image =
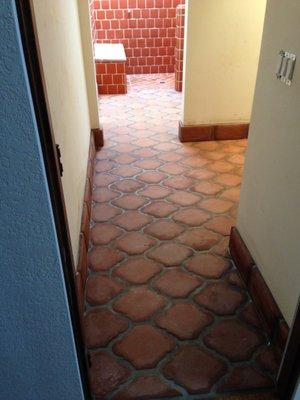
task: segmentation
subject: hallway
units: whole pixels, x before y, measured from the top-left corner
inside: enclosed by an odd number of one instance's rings
[[[257,314],[227,251],[230,229],[235,223],[246,144],[246,140],[188,143],[178,142],[178,122],[180,118],[182,94],[174,91],[173,73],[160,75],[129,76],[129,94],[117,96],[101,96],[100,101],[100,113],[105,135],[105,146],[97,154],[95,167],[89,262],[89,275],[86,286],[86,307],[85,322],[86,344],[91,356],[91,386],[96,399],[174,399],[187,398],[207,399],[219,395],[246,390],[271,388],[278,366],[275,354],[268,344],[268,338]]]

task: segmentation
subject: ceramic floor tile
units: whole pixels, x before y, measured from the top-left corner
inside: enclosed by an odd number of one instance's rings
[[[87,347],[91,354],[90,376],[94,399],[205,399],[227,395],[232,392],[240,393],[271,388],[278,368],[278,361],[251,300],[229,256],[228,243],[230,228],[235,222],[246,144],[246,140],[191,143],[179,143],[178,138],[178,123],[180,119],[182,95],[174,90],[174,74],[128,75],[128,95],[107,95],[100,98],[100,113],[104,127],[105,145],[96,155],[89,260],[89,274],[86,287],[86,306],[85,319]]]

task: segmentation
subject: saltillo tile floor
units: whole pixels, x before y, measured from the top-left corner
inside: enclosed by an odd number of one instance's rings
[[[227,251],[230,228],[235,222],[246,144],[245,140],[179,144],[177,133],[181,110],[181,94],[174,91],[174,75],[129,76],[129,94],[120,96],[104,96],[100,98],[100,111],[105,133],[105,146],[96,154],[88,277],[86,288],[85,332],[87,349],[90,354],[90,382],[95,399],[207,399],[233,392],[254,391],[272,388],[278,366],[278,362],[256,311]]]

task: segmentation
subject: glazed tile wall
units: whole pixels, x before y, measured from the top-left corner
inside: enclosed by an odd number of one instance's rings
[[[98,94],[127,94],[127,80],[125,70],[125,62],[96,62],[96,77],[98,92]]]
[[[175,55],[175,87],[176,91],[182,91],[183,73],[183,65],[184,43],[184,36],[185,14],[185,5],[183,4],[177,6],[176,11],[176,29],[175,34],[176,38]]]
[[[183,4],[186,0],[90,0],[91,23],[93,31],[93,38],[94,42],[103,43],[122,43],[125,48],[127,58],[126,69],[127,74],[169,73],[174,72],[175,58],[176,34],[176,8],[179,4]]]

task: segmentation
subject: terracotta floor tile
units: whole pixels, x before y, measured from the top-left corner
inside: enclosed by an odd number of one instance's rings
[[[121,230],[113,225],[109,224],[100,223],[96,223],[91,229],[90,233],[91,237],[91,240],[94,245],[104,245],[109,243],[122,234],[122,230]]]
[[[122,238],[117,240],[117,247],[125,252],[130,255],[138,255],[143,253],[156,243],[155,242],[155,241],[149,237],[141,233],[135,232],[125,234]]]
[[[217,198],[210,198],[212,199],[207,199],[202,201],[200,205],[200,207],[208,211],[214,212],[215,213],[224,213],[230,210],[230,208],[232,208],[234,204],[231,202]]]
[[[104,161],[100,161],[96,162],[95,167],[95,171],[98,172],[105,172],[110,170],[114,168],[117,165],[114,162],[106,160],[102,160]]]
[[[198,304],[204,307],[218,315],[230,315],[234,313],[246,299],[245,295],[239,291],[231,287],[228,283],[224,282],[213,282],[215,283],[210,283],[197,294],[194,299]],[[223,300],[226,299],[226,301]]]
[[[221,191],[224,187],[220,185],[213,183],[205,181],[195,185],[193,188],[193,190],[199,193],[206,195],[215,195]]]
[[[156,280],[154,282],[152,286],[164,294],[173,297],[178,298],[183,297],[181,298],[187,297],[190,293],[203,284],[203,281],[199,278],[186,273],[179,268],[174,268],[176,269],[167,270]]]
[[[130,144],[119,144],[115,146],[114,145],[113,150],[122,153],[126,153],[126,154],[134,151],[137,147]]]
[[[218,244],[213,247],[212,252],[217,255],[230,258],[229,249],[229,236],[227,236],[222,239],[221,240]]]
[[[112,220],[112,223],[121,227],[122,228],[126,229],[128,231],[139,230],[152,221],[152,218],[149,216],[141,213],[137,211],[127,211],[123,213],[123,214],[116,217]]]
[[[138,369],[152,368],[156,366],[159,361],[169,352],[175,347],[175,340],[166,335],[163,334],[160,330],[156,329],[149,325],[142,325],[134,328],[122,339],[113,346],[113,351],[117,354],[124,357],[134,365]]]
[[[203,169],[198,169],[196,170],[192,169],[185,173],[186,176],[193,178],[199,181],[212,178],[213,176],[214,178],[216,174],[214,172],[201,168]]]
[[[157,144],[157,142],[151,139],[143,138],[144,139],[139,139],[134,141],[133,144],[140,147],[144,148],[145,147],[150,147]]]
[[[113,217],[121,213],[121,210],[112,206],[108,204],[96,204],[92,209],[92,219],[96,222],[105,222],[112,218]]]
[[[193,182],[193,180],[184,176],[174,176],[176,177],[172,177],[164,181],[164,185],[175,189],[182,189],[180,190],[186,189],[192,186]]]
[[[201,200],[202,199],[198,196],[192,193],[185,191],[179,190],[177,191],[168,197],[168,200],[182,206],[189,206],[193,205]]]
[[[112,170],[111,169],[111,173],[117,175],[117,176],[126,178],[131,177],[138,174],[141,170],[138,168],[131,165],[127,166],[128,165],[124,165],[122,166],[121,166]]]
[[[184,229],[183,227],[176,223],[168,220],[161,219],[153,223],[145,228],[145,233],[161,240],[169,240],[174,238],[178,236]]]
[[[200,226],[210,218],[209,214],[197,208],[188,208],[177,212],[172,215],[172,218],[176,221],[180,222],[187,225],[194,226]]]
[[[220,234],[225,236],[229,236],[231,228],[235,224],[235,220],[232,218],[225,216],[216,216],[207,222],[205,225],[206,228]]]
[[[186,345],[181,347],[174,357],[163,368],[163,373],[169,378],[177,382],[186,388],[191,394],[196,393],[208,393],[213,385],[226,373],[227,369],[226,364],[222,361],[198,347],[190,345]]]
[[[106,271],[119,262],[124,258],[124,255],[119,251],[115,249],[112,249],[108,247],[93,247],[89,253],[89,267],[94,271]]]
[[[114,398],[114,400],[132,400],[137,399],[146,400],[168,398],[179,396],[180,392],[164,382],[159,377],[150,375],[142,376],[135,379],[127,386],[118,393]]]
[[[126,165],[133,163],[135,160],[136,162],[136,158],[130,156],[125,154],[121,154],[114,157],[114,161],[118,164],[123,165],[125,164]],[[131,141],[132,139],[130,136],[128,140]]]
[[[256,358],[257,363],[259,364],[262,369],[272,374],[276,374],[278,370],[280,361],[276,353],[272,347],[269,347],[262,350],[262,351]]]
[[[228,186],[236,186],[241,184],[241,178],[239,175],[229,174],[221,174],[215,178],[215,181],[221,184],[224,184]]]
[[[113,201],[112,200],[112,204],[122,209],[129,210],[134,210],[138,209],[144,205],[148,202],[147,199],[139,195],[131,194],[126,194]]]
[[[249,329],[247,326],[242,324],[233,318],[232,320],[225,320],[218,322],[204,338],[204,343],[209,347],[215,350],[228,358],[232,361],[244,361],[249,359],[254,352],[264,341],[263,336],[259,333]]]
[[[227,190],[226,190],[221,194],[221,198],[235,202],[238,202],[240,197],[240,189],[238,188],[232,188]]]
[[[93,196],[92,194],[93,201],[101,203],[103,202],[107,202],[121,195],[120,194],[120,193],[103,187],[101,188],[96,188],[93,192]]]
[[[157,168],[163,164],[160,161],[152,159],[145,159],[147,160],[142,160],[135,163],[136,166],[143,169],[149,170],[153,170]]]
[[[154,202],[152,201],[151,203],[142,209],[142,211],[158,218],[166,217],[178,209],[178,207],[166,202],[162,201],[158,201]]]
[[[187,166],[195,168],[199,168],[202,167],[208,163],[208,160],[198,155],[198,157],[189,157],[185,158],[180,162],[183,164]]]
[[[172,306],[163,314],[156,317],[155,321],[157,325],[161,328],[165,329],[177,337],[182,340],[195,339],[203,329],[213,321],[213,317],[209,314],[199,310],[193,305],[190,303],[177,303]]]
[[[272,388],[278,367],[277,351],[268,345],[268,338],[259,316],[231,259],[228,249],[230,228],[235,225],[240,186],[242,178],[246,140],[239,140],[180,143],[178,139],[178,122],[181,118],[181,104],[182,94],[174,90],[174,74],[128,75],[128,94],[100,96],[99,100],[105,139],[104,147],[97,152],[94,167],[93,196],[86,290],[85,327],[86,347],[91,349],[90,381],[94,400],[122,399],[141,400],[202,398],[239,393]]]
[[[160,173],[156,171],[150,171],[142,173],[138,177],[138,179],[144,181],[142,182],[151,183],[158,183],[165,179],[167,176],[164,174]]]
[[[231,375],[227,378],[220,388],[220,392],[235,390],[250,389],[257,388],[255,389],[266,387],[272,387],[273,383],[271,379],[266,375],[265,375],[253,367],[249,366],[245,366],[241,367],[235,368]]]
[[[93,182],[95,186],[104,187],[106,187],[117,180],[118,180],[118,177],[109,175],[108,174],[96,173],[94,177],[94,178]]]
[[[162,266],[154,261],[146,259],[141,257],[136,257],[138,258],[133,258],[128,260],[123,263],[114,271],[117,276],[133,284],[145,284],[148,280],[152,278],[162,270]]]
[[[235,163],[240,165],[244,165],[244,161],[245,161],[244,155],[240,154],[236,154],[236,155],[231,156],[229,159],[230,162]]]
[[[86,298],[87,302],[91,305],[100,305],[105,304],[118,294],[123,290],[124,285],[112,278],[107,276],[98,275],[94,275],[89,277],[86,284]]]
[[[174,162],[178,161],[182,159],[182,156],[173,152],[165,152],[167,153],[163,153],[159,155],[158,154],[158,158],[163,161],[170,162]]]
[[[143,158],[151,158],[155,156],[158,152],[151,149],[147,149],[148,148],[144,149],[140,149],[136,150],[133,154],[138,158],[138,157]]]
[[[134,192],[144,186],[142,183],[132,179],[124,179],[112,185],[113,188],[120,191],[125,193]]]
[[[117,300],[113,303],[113,309],[117,312],[125,315],[133,321],[137,322],[141,322],[150,319],[153,314],[165,305],[165,301],[163,297],[158,295],[146,287],[140,286],[142,287],[132,287],[128,292],[123,295]]]
[[[219,242],[220,238],[218,235],[205,229],[198,229],[194,228],[185,231],[182,235],[180,235],[178,239],[180,243],[196,250],[208,250],[210,249]]]
[[[149,186],[139,192],[140,195],[151,198],[152,199],[158,199],[165,198],[170,192],[170,190],[160,186],[156,185],[151,185],[153,186]]]
[[[251,325],[252,325],[257,328],[261,328],[261,321],[253,303],[252,302],[248,304],[247,304],[243,310],[242,309],[241,315],[242,319]]]
[[[244,284],[240,276],[237,271],[232,271],[228,274],[227,278],[228,282],[233,285],[238,287],[243,288],[244,286]]]
[[[84,324],[85,328],[86,343],[88,348],[96,348],[105,346],[114,338],[126,330],[128,326],[128,322],[126,320],[106,309],[91,309],[85,316]]]
[[[92,390],[95,395],[100,398],[105,398],[106,396],[129,378],[131,374],[129,369],[117,362],[115,358],[111,356],[104,352],[99,352],[95,353],[92,353],[90,357],[91,361],[90,374],[90,379]]]
[[[170,164],[166,164],[162,167],[159,170],[166,173],[174,175],[178,175],[184,173],[188,169],[176,163],[168,163]]]
[[[206,253],[202,254],[199,254],[190,259],[186,264],[186,268],[190,271],[201,276],[209,278],[216,279],[220,278],[227,270],[231,268],[231,262],[228,260],[219,258],[212,254]]]
[[[148,254],[149,257],[167,266],[174,266],[179,265],[192,254],[191,250],[185,247],[172,243],[167,243],[162,245],[150,251]]]
[[[209,168],[213,171],[217,172],[222,173],[228,172],[233,170],[234,166],[230,163],[225,161],[217,161],[209,165]]]

